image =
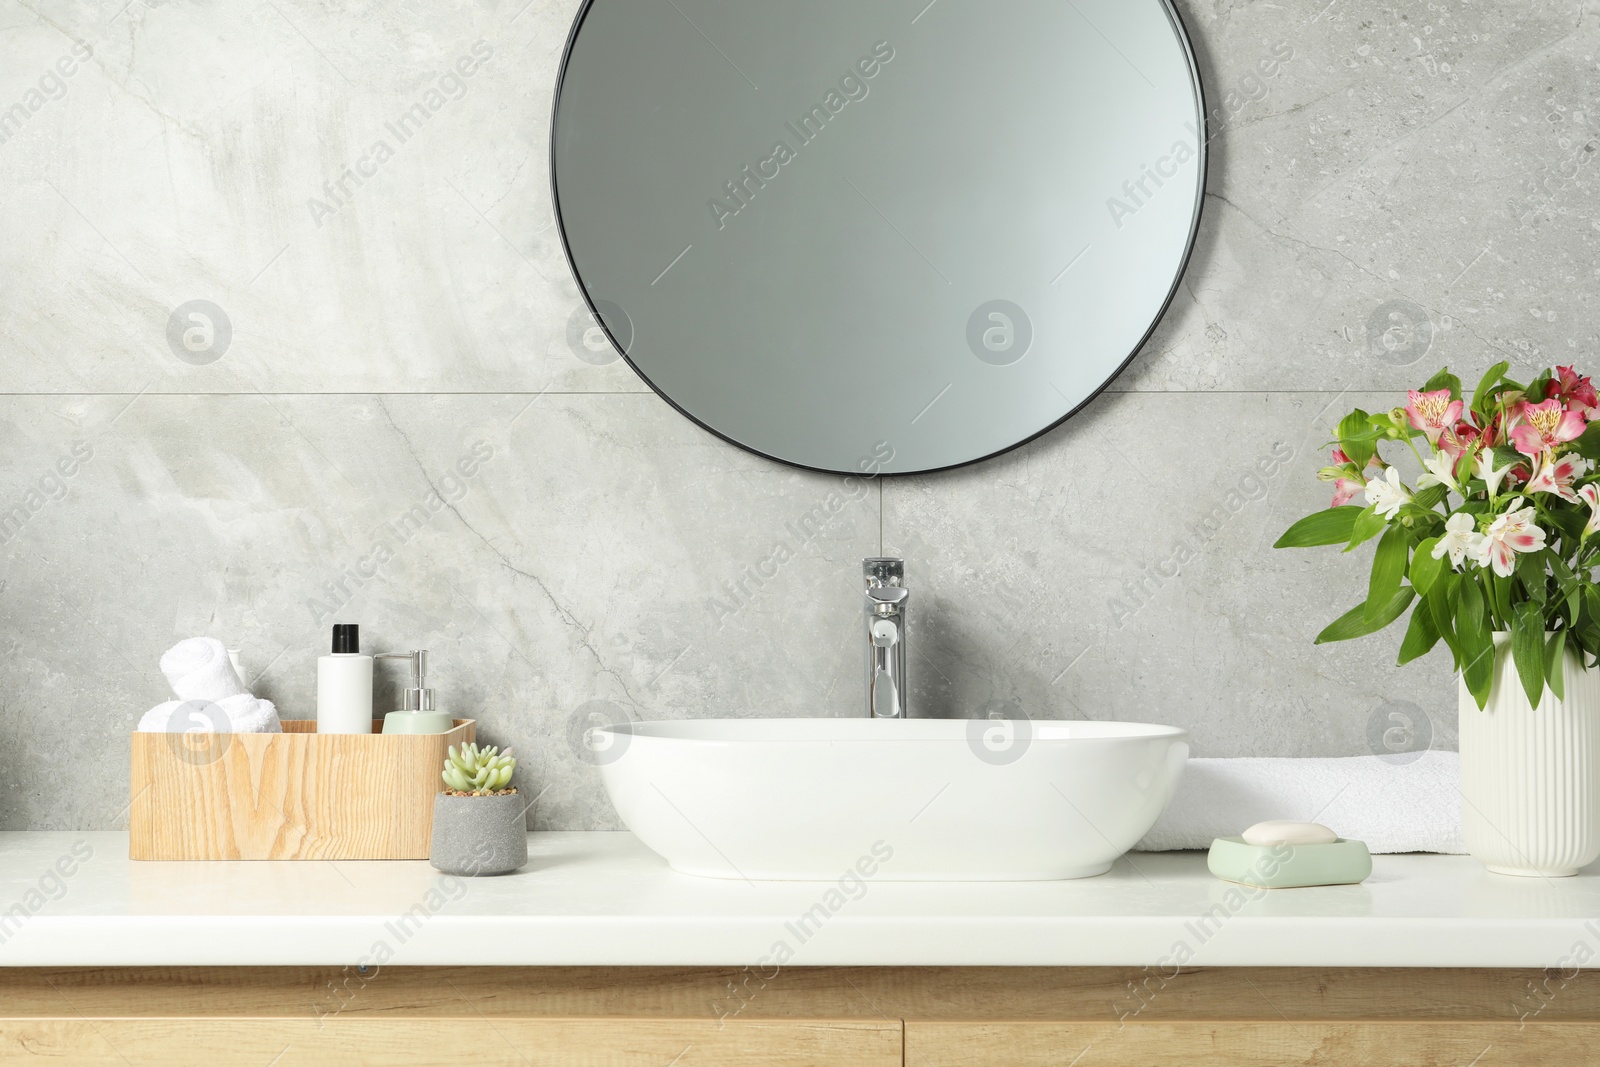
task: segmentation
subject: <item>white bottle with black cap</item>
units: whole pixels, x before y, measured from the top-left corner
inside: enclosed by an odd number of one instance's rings
[[[317,732],[327,734],[372,734],[373,657],[359,653],[359,633],[357,624],[334,624],[331,653],[317,660]]]

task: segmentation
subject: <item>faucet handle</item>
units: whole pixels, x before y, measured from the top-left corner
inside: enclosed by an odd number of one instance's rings
[[[870,586],[864,591],[873,614],[880,617],[898,614],[910,598],[910,590],[900,586]]]

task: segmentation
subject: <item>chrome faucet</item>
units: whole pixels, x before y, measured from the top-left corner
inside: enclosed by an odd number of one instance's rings
[[[867,658],[867,707],[869,717],[907,718],[907,614],[910,592],[903,586],[904,562],[901,558],[868,558],[863,561],[865,585],[864,616]]]

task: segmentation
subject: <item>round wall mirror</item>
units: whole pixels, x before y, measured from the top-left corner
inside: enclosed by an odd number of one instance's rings
[[[783,462],[830,472],[911,473],[949,468],[999,454],[1052,428],[1096,395],[1134,356],[1171,300],[1195,238],[1205,179],[1205,106],[1182,21],[1166,0],[806,0],[588,0],[573,27],[557,90],[552,132],[553,201],[569,259],[593,315],[641,378],[685,415],[732,443]]]

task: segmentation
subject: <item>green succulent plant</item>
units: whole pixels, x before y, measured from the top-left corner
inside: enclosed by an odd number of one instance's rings
[[[508,788],[516,764],[509,747],[501,754],[496,746],[480,747],[474,743],[465,743],[459,749],[450,745],[441,776],[447,786],[455,791],[481,795],[494,793]]]

